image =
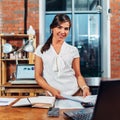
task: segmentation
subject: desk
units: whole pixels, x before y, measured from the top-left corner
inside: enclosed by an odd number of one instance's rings
[[[63,111],[67,111],[65,110],[60,110],[60,114],[59,117],[48,117],[47,115],[48,109],[35,108],[29,107],[11,107],[11,105],[7,106],[0,107],[0,120],[69,120],[65,115],[64,117]]]
[[[28,94],[30,96],[36,96],[37,94],[41,94],[45,91],[41,88],[40,87],[40,86],[36,84],[31,84],[33,85],[28,84],[24,85],[12,85],[11,83],[7,83],[3,85],[2,84],[2,89],[4,89],[2,93],[3,93],[3,95],[9,96],[13,95],[17,95],[22,96],[23,94],[26,95]]]

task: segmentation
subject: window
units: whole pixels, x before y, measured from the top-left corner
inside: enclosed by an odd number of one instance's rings
[[[68,14],[72,21],[72,28],[70,31],[70,33],[66,40],[66,42],[75,46],[78,48],[80,55],[81,63],[81,71],[84,77],[97,77],[102,76],[102,71],[104,71],[105,75],[105,76],[109,76],[109,70],[106,70],[106,68],[108,69],[109,67],[104,64],[106,64],[105,61],[107,61],[102,59],[107,57],[105,56],[104,51],[105,51],[104,44],[104,39],[106,40],[108,38],[104,38],[104,35],[102,32],[106,29],[102,23],[103,23],[103,18],[104,16],[101,17],[101,12],[102,14],[101,8],[96,6],[102,6],[102,0],[45,0],[44,4],[45,6],[44,10],[45,14],[45,19],[44,18],[43,23],[45,20],[44,26],[45,26],[45,30],[42,29],[41,33],[42,32],[44,31],[45,36],[43,42],[45,42],[49,36],[50,35],[50,31],[49,26],[54,16],[58,13],[64,13]],[[108,2],[108,0],[105,2],[103,3],[107,4]],[[107,7],[103,5],[103,7],[107,9]],[[107,54],[109,55],[109,49]],[[43,8],[41,8],[42,10],[43,12]],[[109,33],[107,30],[105,31]],[[42,15],[40,18],[42,17],[43,19]],[[102,48],[103,50],[100,49]]]

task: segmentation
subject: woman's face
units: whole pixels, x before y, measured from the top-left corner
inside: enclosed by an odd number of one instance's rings
[[[63,23],[59,26],[56,27],[52,29],[53,35],[53,41],[54,39],[57,40],[64,40],[67,36],[69,32],[70,25],[69,22],[65,22]]]

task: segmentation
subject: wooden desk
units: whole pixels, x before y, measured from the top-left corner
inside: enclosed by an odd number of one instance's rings
[[[59,117],[48,117],[47,115],[48,109],[37,108],[27,107],[11,107],[11,105],[7,106],[4,106],[0,107],[0,120],[69,120],[65,115],[64,117],[63,111],[67,111],[65,110],[60,110],[60,114]]]
[[[3,85],[2,84],[2,89],[4,89],[3,94],[4,95],[8,96],[17,95],[22,96],[23,95],[36,96],[37,94],[41,94],[45,92],[44,91],[42,88],[39,88],[41,87],[36,84],[31,84],[33,85],[28,84],[22,85],[12,85],[11,83],[7,83]]]
[[[0,107],[0,120],[70,120],[65,116],[64,116],[63,112],[67,110],[60,110],[60,114],[59,117],[48,117],[47,115],[48,109],[33,108],[27,107],[18,107],[14,108],[10,106],[5,106],[7,107]],[[16,85],[6,84],[2,87],[5,87],[5,91],[8,96],[10,91],[10,93],[13,92],[15,90],[22,91],[23,87],[26,92],[28,90],[26,89],[31,89],[33,88],[38,89],[42,89],[37,85]],[[85,79],[87,83],[89,87],[90,85],[90,88],[94,89],[95,87],[98,91],[99,84],[101,79],[100,78],[96,78],[92,77],[94,78],[85,78]]]

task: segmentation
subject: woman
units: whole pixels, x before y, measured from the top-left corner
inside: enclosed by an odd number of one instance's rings
[[[85,81],[80,72],[80,60],[79,53],[76,47],[70,45],[65,42],[65,39],[69,33],[71,25],[71,22],[69,17],[65,14],[57,14],[54,18],[50,26],[51,34],[47,41],[43,46],[41,45],[38,46],[35,52],[35,76],[38,83],[42,88],[46,90],[50,93],[57,98],[63,98],[62,96],[63,94],[68,95],[75,95],[80,89],[80,87],[83,91],[83,96],[86,96],[90,94],[89,88],[86,84]]]

